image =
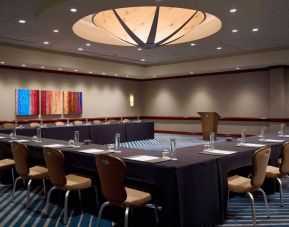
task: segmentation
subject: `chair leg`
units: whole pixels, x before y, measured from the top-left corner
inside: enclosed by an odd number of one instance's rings
[[[280,195],[281,208],[282,207],[284,207],[283,196],[283,191],[282,182],[280,178],[277,178],[277,181],[279,185]]]
[[[13,185],[15,183],[15,179],[14,170],[15,169],[11,168],[12,179]]]
[[[252,212],[253,224],[254,227],[256,226],[256,222],[255,207],[254,198],[252,194],[249,192],[246,193],[246,194],[250,199],[252,208]]]
[[[82,199],[81,190],[78,190],[78,194],[79,198],[80,207],[82,210]]]
[[[46,189],[46,185],[45,178],[42,179],[43,187],[43,192],[45,198],[47,194]]]
[[[267,198],[266,194],[262,188],[260,188],[257,190],[261,192],[263,196],[266,209],[267,217],[268,218],[270,218],[270,214],[268,205]]]
[[[29,208],[30,204],[30,190],[32,181],[31,178],[28,182],[27,189],[27,202],[26,207]]]
[[[13,187],[12,196],[11,202],[14,202],[15,191],[16,187],[18,181],[22,179],[21,177],[17,177],[17,178],[14,183]]]
[[[129,212],[129,208],[128,206],[125,210],[125,214],[124,227],[128,227],[128,222]]]
[[[54,187],[53,187],[49,190],[47,198],[46,203],[44,210],[44,214],[47,215],[48,213],[48,207],[50,199],[50,198],[52,191],[56,189],[55,185]]]
[[[96,227],[99,227],[100,225],[101,220],[103,211],[106,206],[110,205],[110,202],[106,201],[108,202],[103,203],[100,208],[99,211],[97,220],[97,224]]]
[[[151,204],[149,203],[145,205],[145,207],[154,209],[155,217],[156,226],[158,226],[159,221],[158,212],[158,206],[155,204]]]
[[[65,226],[67,223],[67,216],[68,202],[70,191],[66,191],[65,196],[64,212],[64,220],[63,218],[64,221],[63,222]]]

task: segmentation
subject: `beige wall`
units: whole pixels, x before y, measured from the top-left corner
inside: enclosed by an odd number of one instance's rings
[[[68,75],[60,75],[48,73],[17,70],[4,69],[0,69],[0,104],[1,108],[0,115],[0,120],[11,120],[15,119],[15,89],[20,88],[57,90],[78,91],[83,91],[83,112],[82,117],[129,116],[137,116],[141,114],[141,98],[140,83],[141,82],[115,79],[108,79],[85,77],[80,77]],[[135,107],[129,107],[129,95],[134,93],[135,99]],[[57,118],[61,116],[53,116]]]

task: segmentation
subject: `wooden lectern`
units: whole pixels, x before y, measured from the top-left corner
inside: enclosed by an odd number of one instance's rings
[[[205,140],[209,140],[210,139],[209,136],[210,132],[215,132],[215,136],[217,136],[218,121],[220,117],[220,116],[218,113],[214,112],[199,112],[197,113],[201,116],[202,130],[203,139]]]

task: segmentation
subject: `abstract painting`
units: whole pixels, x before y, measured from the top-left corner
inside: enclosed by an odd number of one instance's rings
[[[75,92],[65,91],[63,96],[64,102],[63,108],[64,110],[64,114],[82,114],[82,92]]]
[[[16,89],[16,115],[21,116],[38,115],[39,113],[39,90],[21,89]]]
[[[41,114],[44,115],[53,115],[62,114],[63,112],[63,95],[62,91],[61,91],[42,90],[41,91]]]

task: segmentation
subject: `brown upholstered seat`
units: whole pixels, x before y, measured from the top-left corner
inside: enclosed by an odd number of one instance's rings
[[[93,120],[93,124],[101,124],[101,121],[99,120]]]
[[[252,177],[251,179],[244,177],[236,175],[228,178],[228,184],[229,192],[242,193],[246,193],[249,197],[251,201],[252,206],[253,226],[256,226],[255,207],[254,202],[254,198],[252,194],[252,193],[256,191],[260,191],[263,195],[265,204],[266,205],[267,217],[270,217],[269,213],[267,200],[265,192],[260,188],[262,185],[264,181],[266,172],[266,168],[270,157],[270,153],[271,151],[269,147],[264,147],[255,151],[255,152],[252,158],[253,170]]]
[[[0,161],[0,170],[6,170],[11,169],[12,178],[13,184],[14,182],[14,171],[13,169],[15,165],[15,161],[11,159],[3,159],[1,160]]]
[[[266,169],[266,178],[272,179],[276,179],[279,185],[280,191],[280,195],[281,207],[285,206],[284,205],[283,200],[283,191],[282,182],[280,178],[286,177],[289,173],[289,142],[288,142],[283,145],[282,156],[281,162],[279,167],[270,166],[268,165]]]
[[[73,122],[75,126],[76,125],[82,125],[83,124],[82,121],[77,120]]]
[[[50,197],[53,190],[58,189],[66,191],[65,197],[64,212],[64,224],[68,223],[67,222],[67,212],[68,200],[70,191],[74,190],[78,190],[80,199],[81,199],[81,195],[80,190],[85,189],[92,187],[92,180],[88,177],[82,176],[79,174],[73,174],[65,175],[63,168],[64,159],[64,155],[60,150],[48,148],[45,148],[43,153],[48,170],[50,180],[54,186],[49,191],[48,195],[45,209],[45,213],[47,214]]]
[[[132,208],[141,207],[147,205],[151,200],[151,194],[146,192],[130,188],[124,186],[124,182],[126,167],[124,162],[119,158],[104,154],[96,155],[96,164],[98,173],[100,180],[102,192],[107,201],[108,202],[103,203],[99,211],[98,219],[97,223],[97,227],[99,227],[102,215],[103,209],[107,206],[111,204],[117,206],[125,208],[125,227],[128,227],[128,219],[129,209]],[[157,214],[157,206],[152,206],[155,208],[156,222],[158,221]]]
[[[27,193],[27,207],[31,206],[30,205],[30,187],[33,179],[34,180],[42,180],[43,182],[43,190],[45,195],[46,193],[45,182],[45,178],[49,177],[48,176],[48,172],[47,168],[40,166],[36,166],[29,168],[27,160],[28,158],[28,149],[26,145],[16,142],[12,142],[11,145],[11,149],[15,162],[15,164],[16,170],[19,176],[16,180],[14,184],[12,196],[12,202],[14,199],[15,189],[18,181],[21,179],[28,180]]]
[[[13,123],[5,123],[1,126],[4,128],[14,128],[15,126],[15,124]]]
[[[54,123],[56,124],[54,125],[59,126],[64,126],[64,122],[58,121]]]
[[[33,122],[28,125],[33,128],[40,127],[40,123],[36,122]]]

